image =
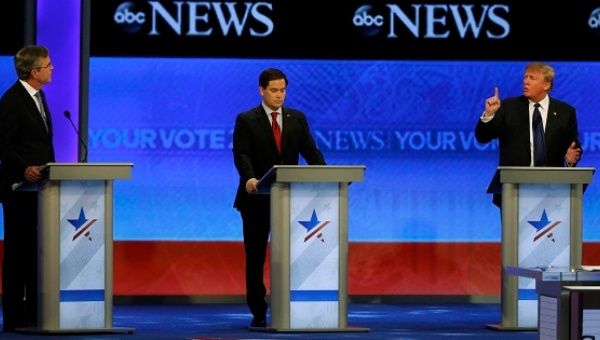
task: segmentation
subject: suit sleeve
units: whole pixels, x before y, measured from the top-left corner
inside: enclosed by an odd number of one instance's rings
[[[310,165],[326,165],[325,160],[320,150],[318,149],[310,131],[307,120],[303,115],[299,117],[300,122],[299,122],[302,127],[305,134],[302,145],[300,152],[302,156],[306,161]]]
[[[571,142],[575,141],[579,147],[581,144],[579,139],[578,126],[575,109],[573,109],[572,114],[570,118],[569,125],[569,135],[571,138]]]
[[[500,136],[502,129],[504,113],[501,107],[495,114],[493,118],[489,122],[484,122],[479,119],[475,129],[475,134],[476,140],[480,143],[488,143]]]
[[[7,99],[0,102],[0,159],[8,166],[9,166],[13,176],[20,176],[20,180],[24,180],[24,172],[27,165],[24,159],[16,151],[15,142],[18,138],[19,125],[14,108],[17,105],[10,105]]]
[[[583,148],[581,147],[581,143],[579,139],[578,126],[576,114],[576,111],[573,107],[572,113],[569,120],[568,127],[568,136],[570,137],[568,141],[566,142],[568,143],[567,150],[573,141],[574,141],[579,148],[581,148],[581,152],[580,159],[580,161],[583,155]],[[576,165],[578,162],[574,164]]]
[[[234,163],[242,182],[246,182],[249,178],[256,178],[253,169],[251,159],[252,150],[251,149],[252,144],[251,141],[251,134],[250,127],[240,114],[236,119],[233,136],[233,147]]]

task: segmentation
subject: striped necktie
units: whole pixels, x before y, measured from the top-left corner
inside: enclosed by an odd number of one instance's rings
[[[33,96],[35,96],[39,109],[40,114],[44,123],[46,130],[47,131],[48,131],[48,127],[46,115],[43,102],[43,101],[40,90]]]

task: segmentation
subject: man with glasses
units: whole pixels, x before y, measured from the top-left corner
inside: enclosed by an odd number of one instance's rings
[[[0,100],[0,199],[2,203],[4,216],[4,250],[2,284],[3,330],[11,333],[15,328],[37,326],[37,194],[33,191],[23,191],[13,190],[16,183],[37,182],[43,178],[41,166],[56,159],[52,142],[52,127],[50,114],[42,87],[51,81],[53,68],[47,47],[39,46],[25,46],[13,58],[18,79],[3,95]]]

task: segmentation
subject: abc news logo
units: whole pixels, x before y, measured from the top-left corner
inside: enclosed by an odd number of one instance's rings
[[[407,32],[416,38],[433,39],[443,39],[457,36],[461,38],[476,38],[503,39],[509,36],[511,29],[508,17],[510,10],[509,5],[499,4],[484,4],[480,5],[464,4],[402,4],[402,6],[395,4],[386,4],[384,8],[380,8],[378,12],[370,5],[362,5],[356,10],[352,19],[353,24],[364,36],[373,36],[383,32],[387,38],[398,38],[398,34]]]
[[[139,31],[146,20],[146,16],[145,13],[136,11],[133,2],[125,2],[118,6],[114,14],[113,18],[114,22],[123,27],[126,32],[135,32]]]
[[[273,32],[274,24],[270,16],[272,12],[272,4],[267,2],[244,3],[228,2],[174,1],[165,6],[159,1],[150,1],[143,3],[150,7],[145,9],[130,0],[119,5],[114,12],[113,21],[123,31],[129,33],[138,32],[149,25],[148,35],[160,35],[168,31],[177,35],[196,36],[211,36],[217,29],[224,36],[232,35],[239,36],[246,34],[252,37],[264,37],[269,35]]]
[[[600,7],[595,9],[594,9],[590,15],[588,22],[589,27],[595,30],[596,30],[596,32],[600,33]]]

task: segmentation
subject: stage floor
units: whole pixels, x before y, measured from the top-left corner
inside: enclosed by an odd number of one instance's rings
[[[187,305],[115,305],[114,310],[114,327],[133,327],[136,331],[131,335],[122,334],[66,335],[56,336],[49,335],[35,336],[28,334],[0,333],[0,338],[78,339],[132,339],[136,338],[153,339],[331,339],[492,339],[537,339],[537,332],[502,332],[486,329],[484,325],[500,322],[500,308],[498,304],[350,304],[349,309],[348,326],[366,327],[371,330],[366,333],[269,333],[249,331],[247,327],[252,318],[244,304],[189,304]]]

